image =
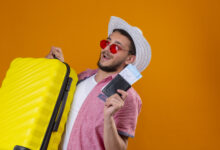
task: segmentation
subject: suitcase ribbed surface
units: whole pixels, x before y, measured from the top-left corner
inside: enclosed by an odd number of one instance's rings
[[[5,78],[2,83],[2,86],[0,90],[0,150],[11,150],[17,145],[29,148],[30,149],[36,150],[40,149],[42,143],[49,123],[61,88],[66,74],[67,69],[65,65],[58,60],[53,59],[37,58],[18,58],[13,60],[7,73]],[[57,132],[53,132],[49,144],[48,149],[56,150],[60,141],[61,137],[70,107],[75,89],[75,87],[77,80],[77,75],[71,68],[70,75],[73,79],[67,100],[66,106]]]

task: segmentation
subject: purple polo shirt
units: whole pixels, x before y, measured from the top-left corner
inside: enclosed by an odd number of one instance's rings
[[[68,150],[105,150],[104,143],[103,135],[104,129],[104,105],[107,97],[101,91],[103,87],[113,79],[117,75],[115,74],[104,79],[97,84],[91,91],[85,100],[80,109],[72,129],[68,145]],[[137,121],[138,115],[139,115],[142,103],[140,97],[135,90],[131,87],[128,91],[128,95],[125,101],[124,105],[113,117],[119,134],[130,137],[134,137]],[[98,71],[89,69],[78,75],[79,81],[80,82],[93,75]]]

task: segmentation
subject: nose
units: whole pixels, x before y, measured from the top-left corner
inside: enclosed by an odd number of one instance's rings
[[[105,50],[110,50],[110,48],[111,44],[107,45],[104,49]]]
[[[106,47],[102,49],[102,51],[106,51],[110,52],[111,43],[110,45],[110,42],[107,46],[106,44]]]

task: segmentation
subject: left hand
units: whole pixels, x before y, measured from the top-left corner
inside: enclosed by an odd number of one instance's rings
[[[116,93],[106,99],[105,105],[104,108],[104,116],[110,117],[112,116],[120,109],[124,106],[124,102],[127,96],[127,92],[123,90],[118,89],[117,92],[121,94],[121,96],[118,96],[120,95]]]
[[[55,57],[61,61],[64,62],[64,58],[63,53],[61,48],[52,46],[50,51],[48,55],[45,57],[49,59],[54,59]]]

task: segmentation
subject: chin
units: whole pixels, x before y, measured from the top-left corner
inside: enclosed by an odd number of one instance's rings
[[[100,63],[100,61],[98,61],[97,65],[99,69],[103,70],[101,71],[109,72],[113,72],[117,71],[117,68],[119,67],[115,66],[105,66]]]
[[[103,65],[99,60],[97,63],[98,68],[102,70],[102,71],[109,72],[114,72],[118,71],[122,66],[123,69],[122,64],[123,63],[119,63],[108,65]]]

